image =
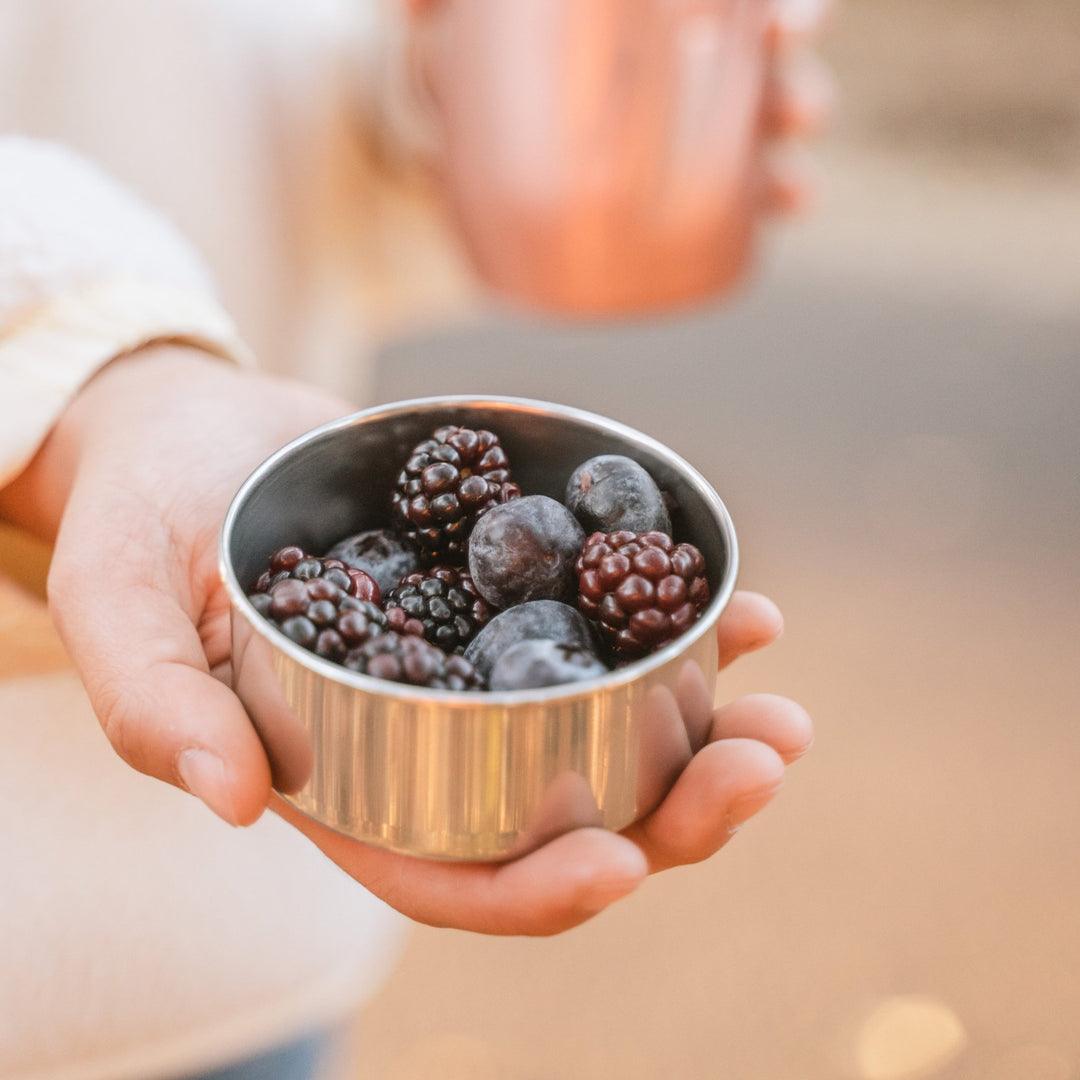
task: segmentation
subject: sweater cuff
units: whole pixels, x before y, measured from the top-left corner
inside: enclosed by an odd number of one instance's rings
[[[190,345],[225,360],[253,367],[254,355],[239,337],[231,320],[211,298],[167,286],[128,278],[108,278],[84,288],[57,295],[13,325],[0,341],[0,487],[11,481],[28,464],[72,398],[97,371],[114,358],[154,342],[169,341]]]

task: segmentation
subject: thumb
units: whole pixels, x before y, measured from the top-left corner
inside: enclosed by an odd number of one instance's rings
[[[61,526],[49,578],[49,601],[58,629],[79,672],[104,731],[120,757],[137,770],[190,791],[227,822],[240,826],[257,820],[270,794],[270,768],[260,741],[238,698],[212,675],[196,626],[199,613],[190,597],[193,590],[162,521],[147,507],[118,507],[82,506],[74,494]]]

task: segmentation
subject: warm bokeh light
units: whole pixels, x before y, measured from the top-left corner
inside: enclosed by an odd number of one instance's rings
[[[967,1041],[966,1030],[954,1011],[942,1001],[923,995],[906,995],[888,999],[877,1005],[863,1023],[858,1037],[857,1060],[861,1080],[911,1080],[932,1075],[961,1052]]]

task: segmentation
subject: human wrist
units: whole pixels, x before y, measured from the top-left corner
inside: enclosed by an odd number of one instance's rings
[[[198,347],[180,342],[159,341],[150,343],[118,356],[98,370],[73,396],[25,469],[0,490],[0,519],[46,540],[54,540],[71,489],[84,459],[102,437],[117,437],[125,416],[147,392],[164,398],[186,380],[196,379],[203,373],[216,374],[215,369],[228,368],[228,364]]]

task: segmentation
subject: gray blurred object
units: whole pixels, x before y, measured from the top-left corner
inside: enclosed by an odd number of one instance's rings
[[[620,829],[656,806],[709,733],[717,668],[716,623],[735,587],[738,559],[735,532],[723,503],[701,475],[664,446],[630,428],[579,410],[522,399],[460,398],[418,400],[372,409],[323,426],[291,443],[262,464],[242,486],[227,515],[221,542],[222,572],[232,602],[234,683],[268,751],[276,787],[302,812],[349,836],[401,852],[459,859],[494,859],[517,855],[568,829],[592,824]],[[274,550],[289,543],[324,551],[335,538],[386,523],[395,473],[414,445],[444,423],[492,429],[500,436],[522,490],[559,497],[577,463],[601,452],[620,452],[641,462],[676,501],[676,536],[698,545],[706,559],[712,598],[700,618],[685,634],[653,655],[598,679],[541,690],[476,693],[425,690],[362,676],[298,647],[255,612],[244,595]]]

